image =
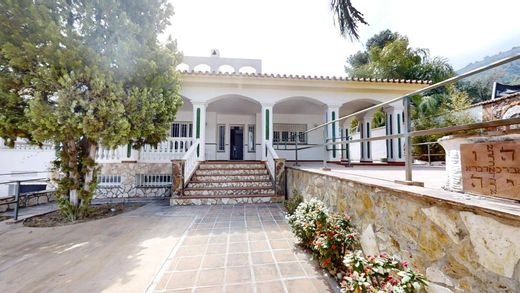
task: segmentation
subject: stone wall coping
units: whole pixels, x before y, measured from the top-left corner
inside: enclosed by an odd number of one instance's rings
[[[412,197],[418,200],[424,201],[438,205],[444,205],[454,207],[460,210],[473,212],[482,215],[491,215],[496,216],[502,219],[509,219],[516,222],[520,221],[520,204],[510,200],[480,196],[424,187],[403,185],[390,181],[382,179],[369,178],[348,174],[334,174],[333,171],[325,171],[313,168],[311,169],[299,167],[289,166],[286,168],[309,173],[330,177],[344,181],[357,183],[366,185],[377,189],[388,190],[401,193],[405,196]]]

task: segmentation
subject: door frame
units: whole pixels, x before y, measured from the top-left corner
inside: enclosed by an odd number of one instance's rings
[[[229,124],[229,160],[232,160],[231,158],[232,152],[232,148],[233,146],[231,142],[231,131],[233,127],[240,127],[242,130],[242,159],[232,159],[235,161],[245,160],[244,159],[244,155],[245,139],[245,124]]]

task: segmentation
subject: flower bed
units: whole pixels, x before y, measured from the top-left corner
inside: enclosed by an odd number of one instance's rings
[[[392,256],[382,253],[378,256],[364,255],[360,248],[358,233],[352,224],[349,217],[330,213],[322,201],[315,199],[301,203],[293,214],[287,217],[293,232],[298,238],[303,246],[309,249],[323,268],[328,270],[339,282],[343,292],[391,292],[395,293],[400,292],[408,293],[419,292],[428,284],[424,276],[415,272],[406,262],[402,261],[396,256]]]

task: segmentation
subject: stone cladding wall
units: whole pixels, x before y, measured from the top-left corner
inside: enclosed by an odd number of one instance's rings
[[[54,191],[40,191],[28,193],[24,194],[19,197],[19,207],[24,207],[33,206],[50,202],[55,201]],[[13,210],[15,207],[15,196],[10,196],[8,197],[4,197],[0,198],[0,212],[4,212],[8,210]]]
[[[374,254],[383,251],[399,255],[408,261],[420,272],[424,273],[431,282],[428,292],[520,292],[520,218],[512,215],[464,205],[401,190],[364,183],[317,173],[288,168],[288,191],[290,196],[296,191],[306,199],[314,197],[324,201],[328,207],[337,212],[349,214],[360,232],[363,250],[367,254]]]
[[[95,198],[114,198],[137,197],[166,197],[171,195],[171,185],[167,187],[136,187],[136,175],[141,174],[159,174],[172,175],[172,163],[148,163],[126,162],[124,163],[112,163],[100,164],[101,168],[98,174],[101,175],[117,175],[121,176],[121,184],[117,186],[98,186],[96,190]]]

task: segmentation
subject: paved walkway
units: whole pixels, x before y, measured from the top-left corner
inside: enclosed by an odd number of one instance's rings
[[[21,223],[13,224],[0,223],[0,287],[2,292],[206,292],[331,292],[328,279],[324,276],[307,254],[295,247],[294,239],[284,218],[280,205],[195,206],[175,207],[155,202],[135,210],[112,217],[80,224],[50,228],[25,228]]]
[[[334,292],[329,286],[330,280],[323,277],[321,272],[310,259],[309,255],[298,248],[286,222],[280,204],[258,204],[250,205],[198,207],[183,207],[178,209],[192,210],[199,216],[193,223],[171,255],[154,281],[149,291],[158,292],[322,292]]]

